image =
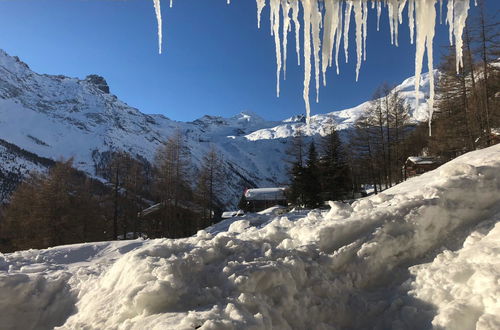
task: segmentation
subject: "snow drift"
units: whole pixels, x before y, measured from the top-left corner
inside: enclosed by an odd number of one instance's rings
[[[462,156],[433,171],[409,180],[378,195],[356,201],[351,205],[332,201],[330,210],[294,211],[283,214],[275,210],[230,219],[190,238],[84,244],[0,255],[0,323],[10,328],[49,328],[56,325],[63,329],[242,329],[329,329],[333,328],[424,329],[432,326],[453,329],[498,329],[500,325],[499,280],[498,254],[500,246],[500,145]]]

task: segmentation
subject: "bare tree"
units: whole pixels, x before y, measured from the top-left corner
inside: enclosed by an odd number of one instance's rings
[[[215,210],[219,205],[218,197],[224,189],[225,185],[225,175],[223,169],[223,160],[216,148],[212,145],[208,151],[204,156],[202,160],[202,165],[200,170],[196,192],[197,199],[203,209],[203,217],[206,221],[206,224],[212,223]]]

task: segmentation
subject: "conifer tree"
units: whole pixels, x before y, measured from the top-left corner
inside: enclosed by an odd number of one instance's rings
[[[320,206],[322,202],[321,193],[320,177],[320,173],[318,155],[315,145],[314,141],[312,141],[309,146],[308,153],[308,158],[306,163],[306,167],[303,171],[303,178],[301,179],[304,188],[303,197],[303,202],[306,207],[312,208]]]
[[[320,160],[322,196],[328,200],[338,200],[352,193],[352,185],[350,172],[347,160],[347,156],[344,149],[339,135],[334,123],[330,123],[326,131],[326,135],[321,140],[321,146],[322,156]]]

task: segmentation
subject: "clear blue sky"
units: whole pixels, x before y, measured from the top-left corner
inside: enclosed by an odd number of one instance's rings
[[[276,99],[275,84],[275,56],[274,43],[269,31],[269,7],[264,10],[262,29],[258,30],[256,24],[256,6],[254,0],[233,0],[231,5],[227,5],[225,0],[175,0],[173,9],[168,8],[168,0],[162,0],[164,27],[164,55],[157,55],[156,21],[151,0],[1,0],[0,5],[0,47],[12,55],[17,55],[39,73],[60,74],[82,78],[91,73],[102,75],[107,79],[112,92],[124,101],[146,113],[161,113],[175,120],[190,121],[205,114],[231,116],[243,110],[252,110],[267,119],[282,119],[305,112],[302,97],[302,67],[297,67],[294,41],[289,42],[288,80],[282,82],[281,97]],[[361,70],[359,83],[355,82],[355,46],[351,43],[349,64],[342,64],[340,77],[331,72],[328,78],[329,86],[320,90],[320,103],[312,106],[312,114],[329,112],[356,105],[370,98],[375,88],[382,82],[398,83],[414,73],[414,46],[409,44],[409,33],[407,25],[401,25],[399,49],[390,45],[387,17],[382,16],[380,33],[375,30],[375,12],[370,10],[367,49],[368,57]],[[435,40],[436,60],[441,52],[440,47],[447,44],[447,30],[440,26]],[[498,10],[498,0],[489,0],[488,4]],[[314,99],[314,87],[311,94]]]

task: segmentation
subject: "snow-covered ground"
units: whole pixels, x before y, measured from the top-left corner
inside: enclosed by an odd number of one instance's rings
[[[500,329],[500,145],[479,151],[471,152],[433,171],[409,180],[378,195],[359,200],[351,204],[331,203],[331,210],[293,211],[285,214],[280,208],[229,219],[190,238],[122,241],[62,246],[44,250],[32,250],[0,255],[0,322],[2,329],[47,329],[58,325],[62,329],[328,329],[336,328],[415,329],[437,328],[456,329]]]

